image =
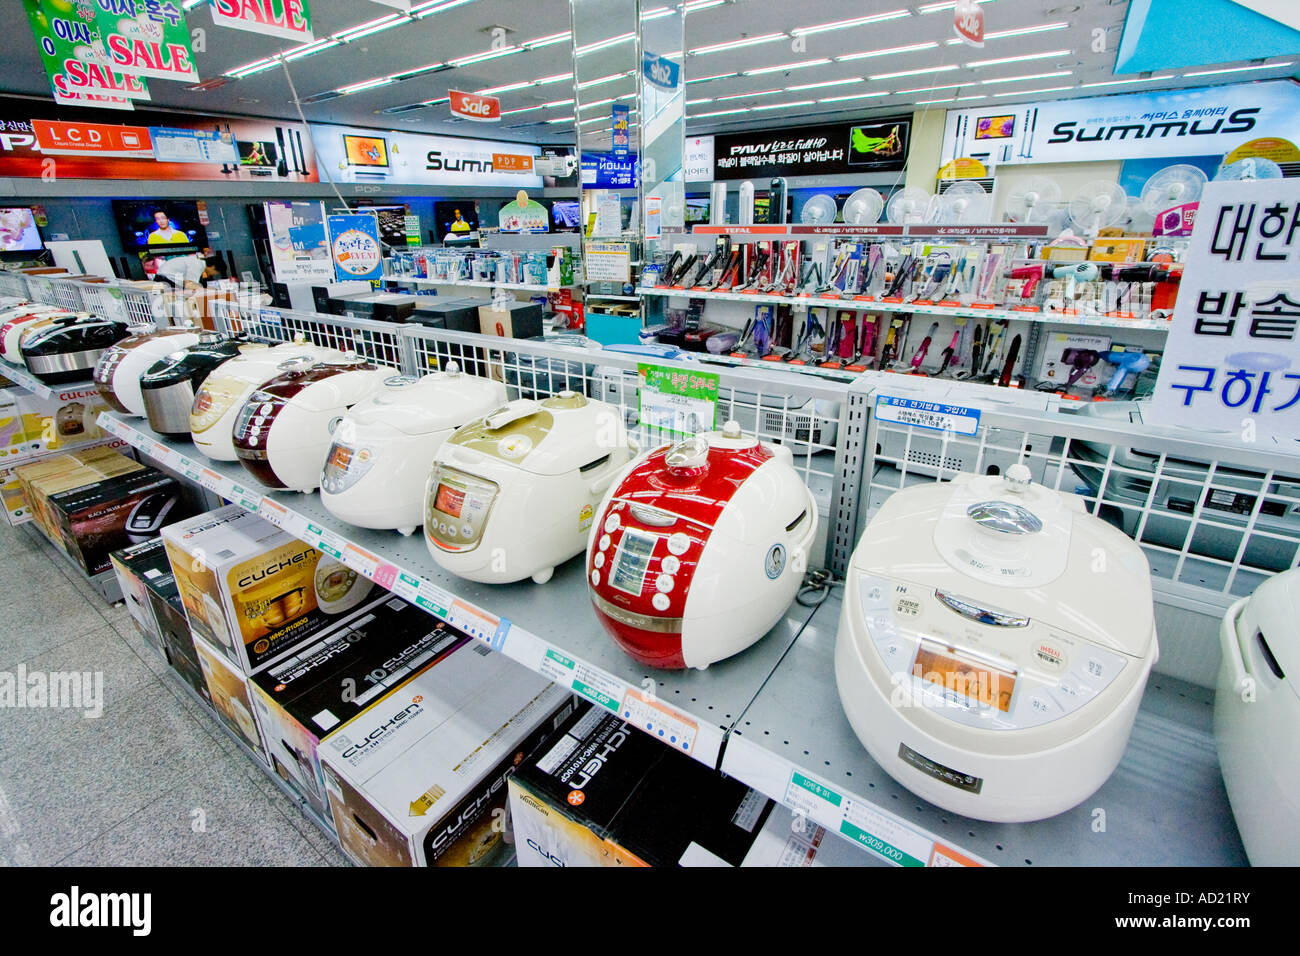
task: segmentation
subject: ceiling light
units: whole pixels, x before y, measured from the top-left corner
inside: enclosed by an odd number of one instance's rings
[[[716,6],[723,4],[727,0],[690,0],[690,2],[685,3],[683,7],[683,13],[690,13]]]
[[[286,62],[292,62],[297,60],[340,44],[340,40],[333,38],[324,38],[304,45],[282,55],[282,59]]]
[[[228,71],[226,75],[236,78],[241,78],[252,75],[270,68],[276,65],[278,61],[274,58],[264,58]]]
[[[500,86],[476,90],[474,95],[489,96],[520,89],[528,87],[532,85],[532,81],[524,81]]]
[[[185,0],[182,4],[183,8],[188,11],[192,9],[201,3],[205,2],[205,0]]]
[[[393,74],[392,78],[399,81],[404,81],[419,76],[452,69],[453,68],[443,63],[437,63],[405,71],[397,74]]]
[[[558,74],[540,78],[533,81],[535,85],[547,85],[553,83],[573,79],[573,74],[571,73]]]
[[[815,100],[810,100],[797,101],[775,104],[756,106],[752,108],[755,111],[761,111],[791,107],[796,107],[814,104]]]
[[[618,45],[628,41],[634,39],[635,33],[630,32],[616,36],[575,48],[575,56],[582,56]]]
[[[786,91],[795,91],[856,83],[865,82],[861,77],[855,77],[839,80],[825,81],[809,84],[805,84],[786,87]]]
[[[686,83],[697,83],[710,81],[714,80],[739,76],[741,74],[734,72],[725,73],[687,79]]]
[[[956,102],[963,102],[988,98],[988,94],[979,94],[981,95],[976,95],[956,97]]]
[[[946,103],[951,103],[956,101],[956,97],[949,97],[942,99],[934,99],[914,101],[914,105],[930,105]]]
[[[674,10],[669,7],[659,7],[643,12],[640,17],[642,22],[647,22],[659,19],[673,14]]]
[[[969,62],[964,64],[969,68],[998,65],[1008,63],[1029,61],[1070,55],[1072,51],[1067,49],[1033,54]]]
[[[817,102],[821,103],[846,101],[851,100],[880,97],[890,95],[887,90],[875,92],[851,95],[846,95],[820,99]]]
[[[956,64],[944,65],[893,72],[884,74],[872,75],[867,78],[871,81],[926,74],[952,71],[959,68]]]
[[[1058,86],[1056,87],[1019,91],[1009,91],[991,94],[996,97],[1019,96],[1023,96],[1074,89],[1074,86]]]
[[[541,37],[534,40],[528,41],[522,44],[525,49],[530,50],[536,49],[567,41],[571,39],[571,31],[565,31],[563,32]]]
[[[474,0],[430,0],[428,2],[414,6],[408,11],[417,19],[421,19],[467,3],[474,2]]]
[[[592,80],[585,81],[578,83],[578,89],[585,89],[625,77],[627,73],[621,72],[620,73],[612,74]]]
[[[1212,70],[1182,73],[1184,78],[1223,74],[1264,69],[1281,68],[1293,65],[1293,61],[1282,62],[1227,68]]]
[[[1069,24],[1065,22],[1052,23],[993,32],[984,34],[984,40],[999,39],[1048,32],[1068,28]],[[951,46],[961,44],[964,40],[954,37],[947,40],[946,44]]]
[[[704,103],[713,102],[712,98],[700,98],[702,99],[689,100],[685,101],[687,106],[694,105],[698,105]]]
[[[379,32],[409,21],[410,17],[400,13],[394,13],[340,32],[334,35],[334,39],[344,42],[349,42],[353,40]]]
[[[460,67],[493,59],[521,51],[520,47],[511,45],[505,47],[454,59],[448,61],[452,67]]]
[[[1124,79],[1098,82],[1086,83],[1080,84],[1083,88],[1106,87],[1104,86],[1122,85],[1132,83],[1142,83],[1163,80],[1169,80],[1176,79],[1176,76],[1153,76],[1151,77],[1136,77],[1129,79]]]
[[[449,97],[438,97],[440,98],[435,98],[424,101],[422,101],[422,105],[427,106],[437,105],[448,102],[450,101]]]
[[[573,116],[564,117],[545,120],[549,124],[555,124],[568,122],[572,122],[575,117]]]
[[[765,96],[783,92],[780,88],[772,90],[740,93],[721,96],[715,98],[718,102],[729,100]]]
[[[1054,78],[1072,75],[1072,71],[1067,70],[1063,71],[988,79],[979,81],[980,85],[987,85],[1039,79]]]
[[[590,118],[585,120],[579,121],[578,125],[581,126],[599,122],[611,122],[611,117],[607,116],[597,116],[599,117]]]
[[[929,3],[921,5],[917,8],[917,12],[924,15],[953,9],[956,5],[955,0],[948,0],[948,2],[941,2]],[[993,0],[975,0],[976,3],[983,4],[991,2]]]
[[[395,81],[390,77],[381,77],[345,86],[338,88],[335,92],[343,95],[347,95],[389,84]]]
[[[545,107],[538,105],[540,106],[531,106],[510,110],[502,111],[501,116],[513,115],[542,109]]]
[[[551,108],[559,106],[568,105],[574,102],[572,98],[562,100],[552,101],[542,104],[540,108]]]
[[[938,47],[938,43],[934,41],[920,43],[850,54],[835,57],[836,62],[843,62],[886,55],[924,50]]]
[[[828,64],[832,61],[828,58],[820,58],[781,65],[761,68],[753,70],[748,70],[743,72],[743,76],[754,76],[763,74],[793,70],[812,66]]]
[[[953,89],[957,89],[968,84],[960,83],[939,85],[920,88],[905,89],[896,91],[895,95],[902,95],[931,92]]]
[[[808,35],[885,21],[903,18],[911,16],[910,10],[899,9],[878,14],[821,24],[809,27],[796,28],[789,32],[793,36]]]
[[[581,104],[579,106],[579,110],[585,109],[589,109],[615,102],[615,98],[612,97],[604,99]]]
[[[691,115],[691,119],[699,119],[724,115],[728,115],[749,112],[750,108],[737,108]]]
[[[690,50],[688,54],[694,56],[757,45],[787,38],[786,33],[772,33],[759,36],[709,45]]]

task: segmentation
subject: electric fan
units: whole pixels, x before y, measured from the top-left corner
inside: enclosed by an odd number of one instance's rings
[[[1013,187],[1007,199],[1007,211],[1017,222],[1032,223],[1045,223],[1052,211],[1061,200],[1061,192],[1059,184],[1050,178],[1039,176],[1030,176]]]
[[[891,224],[911,224],[927,222],[932,211],[931,204],[935,197],[925,190],[918,187],[906,187],[894,193],[889,199],[886,208],[886,217]]]
[[[817,194],[810,198],[804,205],[800,213],[800,223],[815,225],[829,224],[834,222],[837,209],[833,198],[824,194]]]
[[[1222,165],[1214,177],[1214,181],[1240,181],[1282,179],[1284,175],[1280,166],[1274,161],[1260,157],[1248,157],[1235,162]]]
[[[949,186],[939,197],[940,208],[938,222],[957,224],[982,223],[990,221],[992,212],[991,197],[977,182],[958,182]]]
[[[1114,226],[1127,215],[1127,196],[1117,183],[1106,180],[1094,180],[1087,184],[1069,200],[1069,218],[1071,225],[1086,235],[1095,235],[1102,229]]]
[[[1140,198],[1143,206],[1154,216],[1175,206],[1198,201],[1207,180],[1206,174],[1197,167],[1186,164],[1176,164],[1164,168],[1151,176],[1142,187]]]
[[[851,194],[845,202],[843,209],[843,219],[846,224],[855,225],[867,225],[877,223],[885,206],[884,199],[878,191],[869,187],[864,187]]]

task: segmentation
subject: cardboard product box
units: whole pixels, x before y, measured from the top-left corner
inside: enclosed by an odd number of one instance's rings
[[[416,297],[416,307],[407,321],[433,327],[461,331],[480,332],[479,309],[484,301],[467,298],[446,298],[420,295]]]
[[[419,672],[471,640],[467,635],[393,594],[382,591],[321,635],[320,639],[269,665],[249,680],[253,706],[266,741],[268,755],[274,770],[328,821],[331,817],[318,752],[321,740],[348,727],[354,719],[379,705]]]
[[[15,398],[23,436],[21,448],[27,453],[37,453],[70,450],[104,440],[110,436],[98,426],[98,417],[101,412],[110,410],[95,388],[74,386],[55,393],[49,398],[43,398],[25,390],[19,391]]]
[[[148,579],[165,575],[171,577],[171,572],[164,546],[160,538],[153,539],[112,552],[110,559],[122,592],[124,603],[137,630],[163,658],[167,657],[161,628],[155,616],[149,595]]]
[[[268,760],[266,748],[254,716],[249,686],[245,677],[234,668],[224,654],[213,648],[201,638],[195,636],[193,643],[214,711],[227,727],[264,761]]]
[[[479,331],[486,335],[516,338],[536,338],[542,335],[543,310],[541,305],[535,302],[509,301],[498,305],[490,302],[479,305]]]
[[[520,866],[870,866],[875,860],[847,841],[800,817],[735,779],[731,779],[635,729],[603,709],[588,705],[574,713],[563,726],[529,755],[508,782],[514,840]]]
[[[15,472],[37,525],[47,537],[59,544],[56,516],[43,506],[43,497],[37,489],[46,489],[46,494],[83,486],[103,478],[142,471],[144,466],[112,449],[101,446],[98,446],[43,458],[15,468]]]
[[[507,777],[530,750],[567,715],[573,704],[568,692],[477,642],[461,645],[348,725],[321,742],[320,753],[327,794],[342,848],[359,864],[379,866],[497,866],[509,857],[509,842],[506,831]]]
[[[387,292],[372,292],[364,295],[342,298],[344,315],[355,318],[395,322],[405,322],[415,309],[417,300],[415,295]]]
[[[19,458],[8,466],[4,466],[4,459],[0,457],[0,506],[3,510],[4,516],[11,526],[16,526],[33,520],[33,510],[27,498],[21,481],[17,473],[17,468],[21,465],[28,465],[49,460],[56,455],[37,455]],[[117,449],[123,448],[127,444],[119,438],[106,438],[95,444],[102,446]]]
[[[374,586],[368,579],[240,507],[230,505],[163,528],[162,535],[192,631],[222,651],[243,674],[250,675],[293,648],[312,640],[363,601]]]
[[[1101,358],[1079,378],[1071,388],[1077,391],[1094,391],[1106,381],[1105,374],[1111,367],[1104,360],[1104,356],[1111,346],[1111,337],[1103,335],[1055,332],[1046,336],[1040,351],[1041,357],[1038,372],[1038,380],[1049,382],[1058,387],[1064,388],[1072,372],[1072,363],[1068,358],[1072,350],[1091,350],[1100,353]]]
[[[149,605],[161,636],[164,655],[168,663],[208,705],[212,707],[212,699],[184,610],[175,578],[169,564],[164,572],[154,576],[144,575],[143,581],[148,593]]]

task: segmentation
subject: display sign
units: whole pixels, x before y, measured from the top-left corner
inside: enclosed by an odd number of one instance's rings
[[[360,280],[377,280],[382,277],[382,247],[380,242],[378,220],[374,214],[354,214],[332,215],[328,218],[331,254],[334,265],[335,278],[340,282]]]
[[[534,169],[534,161],[532,155],[493,153],[492,162],[494,169],[501,172],[528,172]]]
[[[610,154],[600,153],[583,153],[582,158],[581,177],[583,189],[602,189],[635,188],[637,180],[637,160],[635,156],[620,159]]]
[[[1294,143],[1287,139],[1272,137],[1265,137],[1253,140],[1238,147],[1224,157],[1224,164],[1229,164],[1245,158],[1264,158],[1280,164],[1300,162],[1300,149]]]
[[[266,202],[264,206],[273,265],[277,281],[286,283],[312,281],[327,283],[333,280],[334,274],[324,204],[320,202]]]
[[[643,51],[642,72],[645,80],[654,86],[671,91],[677,89],[679,82],[680,68],[678,64],[672,60],[655,54],[649,51]]]
[[[312,137],[319,151],[319,160],[331,170],[337,182],[448,185],[487,187],[542,188],[543,182],[536,170],[515,170],[518,161],[512,158],[509,169],[498,169],[493,161],[496,155],[538,157],[539,147],[526,144],[391,131],[377,137],[374,130],[312,123]],[[362,141],[385,144],[380,165],[377,151],[359,151],[356,144]]]
[[[214,130],[196,130],[167,127],[149,127],[155,159],[162,162],[239,164],[240,156],[232,135]]]
[[[403,219],[404,237],[407,245],[416,246],[421,245],[421,228],[420,217],[417,215],[404,215]]]
[[[712,182],[714,178],[714,155],[715,141],[712,135],[690,136],[685,138],[684,176],[685,182]]]
[[[1300,138],[1300,88],[1289,79],[1211,87],[1114,95],[949,111],[946,118],[942,163],[962,156],[975,158],[990,167],[1000,163],[1061,163],[1157,157],[1223,155],[1261,137],[1294,140]]]
[[[528,198],[527,193],[521,190],[514,201],[501,207],[498,216],[499,227],[502,232],[517,233],[549,233],[549,217],[546,207]]]
[[[214,24],[282,38],[303,43],[314,41],[308,0],[211,0],[210,10]]]
[[[1296,336],[1300,313],[1300,180],[1210,182],[1205,187],[1164,352],[1148,418],[1154,424],[1179,424],[1202,433],[1220,430],[1253,442],[1265,442],[1289,454],[1300,454],[1300,355]]]
[[[714,179],[721,180],[836,174],[900,170],[904,167],[910,140],[911,116],[900,116],[860,125],[842,124],[814,126],[772,131],[749,131],[715,135],[713,147]]]
[[[718,374],[638,363],[638,405],[640,423],[658,431],[685,437],[712,430],[715,426],[719,383]]]
[[[973,437],[977,434],[981,414],[979,409],[942,403],[883,395],[879,395],[876,400],[876,417],[878,421],[952,433],[958,435]]]
[[[629,154],[630,140],[630,129],[629,124],[630,108],[625,104],[612,104],[611,109],[611,154],[617,160],[626,160]]]
[[[96,21],[69,16],[72,11],[54,0],[24,0],[25,7],[56,103],[130,109],[132,99],[148,100],[150,96],[144,79],[115,71],[107,65]]]
[[[599,281],[625,283],[630,282],[630,249],[626,243],[593,243],[585,245],[583,261],[586,280],[592,282]]]
[[[987,169],[980,161],[967,157],[959,157],[945,164],[938,172],[938,179],[942,181],[946,180],[986,178],[989,174]]]
[[[46,155],[85,155],[110,157],[153,158],[153,150],[149,129],[144,127],[88,123],[56,122],[45,120],[33,120],[32,125],[39,148]]]
[[[953,24],[954,36],[968,46],[979,48],[984,48],[984,10],[973,0],[958,0],[953,9]]]
[[[141,77],[196,82],[199,78],[191,47],[191,35],[180,0],[96,0],[96,19],[109,62],[115,70]]]
[[[494,122],[499,121],[501,114],[499,97],[483,96],[449,89],[448,94],[451,114],[470,120],[486,122]]]
[[[1156,216],[1153,228],[1153,235],[1167,237],[1183,237],[1190,236],[1193,230],[1199,203],[1193,202],[1175,206],[1165,210]]]

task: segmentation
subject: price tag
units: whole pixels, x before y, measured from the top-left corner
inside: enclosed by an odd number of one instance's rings
[[[698,723],[678,713],[658,700],[630,687],[625,693],[620,714],[625,720],[682,752],[691,752],[694,747],[698,729]]]
[[[392,591],[405,599],[414,603],[417,596],[420,582],[418,578],[406,571],[399,570],[391,586]]]
[[[421,580],[418,586],[415,603],[445,620],[448,616],[447,606],[450,602],[445,592],[428,582]]]

